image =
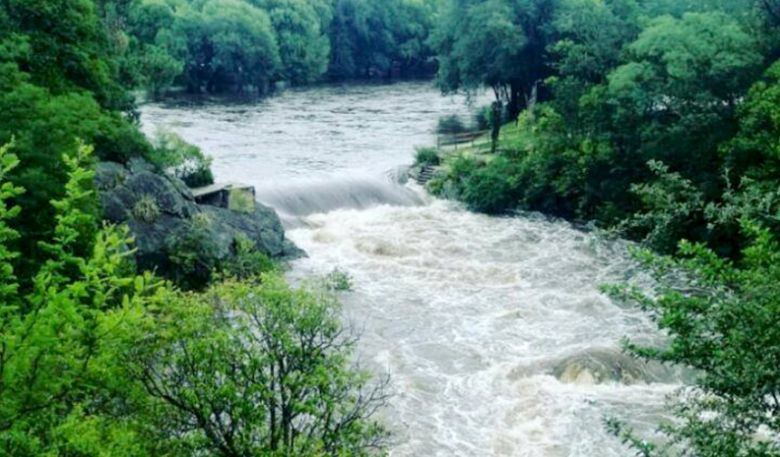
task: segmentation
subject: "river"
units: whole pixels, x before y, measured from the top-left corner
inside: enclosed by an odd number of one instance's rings
[[[614,415],[645,431],[659,418],[665,397],[677,388],[676,376],[659,367],[648,367],[620,354],[620,339],[626,336],[645,343],[659,340],[654,326],[641,311],[612,302],[597,290],[600,284],[642,277],[627,254],[627,244],[579,231],[567,224],[538,216],[492,217],[471,213],[455,203],[429,197],[422,189],[398,184],[393,178],[399,166],[411,163],[414,146],[435,143],[434,128],[439,115],[466,114],[472,109],[463,97],[443,97],[429,83],[413,82],[382,86],[374,85],[327,86],[288,91],[260,102],[201,102],[144,105],[141,110],[145,130],[149,133],[160,127],[174,131],[213,156],[216,180],[245,182],[257,186],[259,200],[278,209],[289,229],[288,236],[310,255],[293,263],[289,276],[295,281],[314,275],[324,275],[337,267],[353,277],[353,291],[344,294],[345,319],[362,332],[358,353],[364,365],[379,373],[389,372],[394,395],[382,417],[394,433],[391,456],[453,456],[604,457],[630,454],[604,429],[603,418]]]

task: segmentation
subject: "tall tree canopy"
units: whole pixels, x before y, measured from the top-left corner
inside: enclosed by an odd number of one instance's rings
[[[444,8],[444,12],[433,33],[432,41],[439,63],[439,82],[444,91],[471,90],[486,86],[493,90],[497,100],[508,103],[510,115],[516,117],[542,87],[545,78],[551,75],[551,69],[545,55],[553,37],[552,23],[557,0],[450,0]]]

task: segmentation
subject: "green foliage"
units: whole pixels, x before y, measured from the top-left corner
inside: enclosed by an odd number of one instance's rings
[[[727,158],[726,162],[732,175],[737,177],[746,176],[752,179],[765,180],[777,179],[780,175],[780,118],[778,104],[780,100],[780,62],[775,62],[766,72],[763,78],[757,81],[750,90],[745,101],[739,108],[739,133],[724,146],[723,150]]]
[[[14,152],[20,159],[20,165],[9,174],[10,181],[27,190],[15,201],[25,210],[18,218],[17,227],[24,235],[11,245],[22,254],[13,262],[22,287],[26,289],[39,264],[45,260],[46,254],[39,248],[39,242],[51,238],[56,222],[49,208],[49,201],[62,198],[67,177],[67,167],[62,160],[63,153],[72,156],[78,154],[80,140],[94,145],[97,158],[122,162],[134,156],[145,156],[149,150],[149,145],[133,123],[118,110],[130,110],[129,99],[115,78],[117,66],[94,2],[82,0],[74,1],[37,0],[33,1],[8,1],[0,4],[0,98],[0,145],[14,139]]]
[[[351,367],[351,359],[355,340],[340,323],[338,303],[329,294],[290,288],[277,276],[263,276],[260,281],[228,282],[215,286],[203,295],[183,295],[168,309],[155,338],[146,340],[136,348],[133,365],[152,400],[147,408],[155,412],[156,440],[189,455],[275,455],[370,456],[382,450],[386,432],[368,417],[386,399],[382,384],[371,386],[367,374]]]
[[[167,172],[180,179],[191,188],[201,187],[213,184],[214,180],[211,170],[211,158],[205,155],[198,147],[186,142],[179,136],[174,133],[166,131],[159,131],[156,136],[154,142],[155,150],[149,157],[152,163],[161,171]]]
[[[53,234],[53,242],[43,241],[38,243],[48,257],[41,270],[47,273],[68,277],[70,272],[78,273],[82,270],[81,264],[93,248],[93,241],[98,230],[97,213],[97,204],[94,194],[94,182],[95,172],[88,166],[93,149],[85,145],[80,145],[75,156],[64,155],[63,159],[68,175],[68,180],[65,185],[65,193],[62,199],[49,202],[54,209],[54,218],[56,223]]]
[[[780,267],[780,244],[768,231],[744,219],[741,227],[752,243],[742,251],[743,258],[738,262],[727,261],[702,245],[684,242],[680,245],[679,260],[643,252],[638,255],[655,274],[663,288],[651,296],[631,287],[614,287],[609,290],[618,298],[635,302],[649,312],[671,339],[662,347],[644,347],[628,343],[628,349],[640,357],[692,367],[699,373],[696,385],[685,392],[672,409],[679,421],[663,425],[662,430],[670,439],[666,446],[646,446],[641,455],[762,456],[778,456],[780,452],[777,441],[773,439],[780,431],[776,413],[780,407],[780,372],[776,369],[780,361],[780,331],[775,323],[780,310]],[[642,443],[627,432],[628,442],[636,444]],[[614,430],[620,432],[620,428],[613,423]]]
[[[549,74],[549,69],[543,58],[552,37],[549,33],[555,2],[551,0],[513,0],[467,1],[449,0],[432,34],[431,42],[437,54],[439,64],[438,83],[446,91],[456,91],[460,89],[471,91],[484,87],[492,88],[497,101],[508,102],[510,117],[515,117],[534,95],[538,86]]]
[[[325,283],[327,288],[334,291],[348,291],[352,289],[353,285],[351,276],[346,272],[338,268],[336,268],[328,274],[325,278]]]
[[[438,7],[438,0],[392,0],[372,2],[360,0],[333,0],[333,16],[329,28],[331,52],[328,74],[332,79],[349,79],[396,75],[405,76],[417,76],[430,74],[432,51],[428,44],[428,39]]]
[[[634,214],[625,223],[627,230],[637,230],[644,234],[644,241],[651,247],[661,252],[671,253],[675,251],[678,241],[686,237],[686,231],[691,225],[696,224],[704,225],[704,197],[691,181],[684,178],[678,173],[670,172],[669,168],[660,162],[651,161],[647,164],[657,177],[655,181],[647,183],[632,185],[632,191],[639,196],[643,206],[643,210]]]
[[[455,134],[467,132],[467,128],[459,117],[455,115],[450,115],[439,118],[436,131],[440,134]]]
[[[278,266],[264,253],[257,249],[254,242],[242,235],[234,240],[233,252],[231,257],[221,263],[220,268],[222,275],[226,277],[241,280],[256,278],[265,273],[270,273],[278,270]]]
[[[739,245],[726,240],[736,232],[733,224],[714,223],[729,181],[743,174],[750,153],[724,154],[720,146],[734,135],[738,127],[737,110],[763,62],[761,39],[750,35],[752,23],[734,20],[713,7],[696,6],[696,13],[682,13],[675,5],[643,4],[627,1],[598,3],[576,0],[556,2],[550,17],[544,15],[544,36],[554,40],[542,58],[542,67],[557,73],[544,84],[554,99],[535,105],[520,116],[517,125],[499,139],[499,147],[508,161],[481,160],[450,174],[446,188],[475,208],[488,208],[492,212],[522,208],[583,220],[595,219],[605,225],[614,225],[629,217],[629,234],[668,251],[683,237],[723,244],[722,252],[734,252]],[[442,63],[440,78],[454,77],[454,87],[490,85],[488,76],[463,79],[464,71],[450,69],[448,65],[469,65],[468,58],[490,59],[497,72],[508,71],[507,76],[520,71],[505,62],[508,54],[485,52],[487,35],[466,36],[465,30],[460,36],[441,41],[448,59],[465,52],[464,58]],[[466,2],[453,10],[451,21],[467,23],[469,14],[488,15],[497,28],[503,24],[518,33],[523,29],[506,25],[515,15],[507,2]],[[646,163],[663,163],[666,169],[648,170]],[[727,173],[723,166],[735,166],[741,160],[741,170]],[[662,14],[674,10],[677,14],[647,19],[647,14]],[[489,71],[490,66],[476,62],[476,72]],[[505,77],[494,77],[492,81],[509,80]],[[505,39],[504,47],[515,42]],[[758,161],[767,166],[765,157]]]
[[[132,383],[126,367],[118,356],[129,349],[150,326],[143,310],[158,300],[158,284],[149,276],[136,276],[128,264],[133,252],[127,248],[129,241],[126,228],[105,227],[96,234],[91,232],[96,220],[82,209],[90,192],[91,173],[83,168],[89,150],[82,146],[80,155],[67,159],[69,178],[64,198],[53,203],[57,226],[54,237],[45,245],[51,256],[36,274],[32,291],[23,297],[17,297],[18,303],[3,301],[0,306],[0,450],[4,455],[25,456],[75,454],[80,455],[141,455],[142,443],[137,439],[143,427],[130,418],[121,403],[112,400],[126,398],[132,391]],[[90,237],[91,250],[82,258],[74,247],[84,243],[82,237]],[[3,278],[3,291],[15,289],[13,278]],[[4,181],[0,184],[4,192],[16,192]],[[3,162],[7,169],[14,165],[3,153]],[[0,252],[7,252],[7,245],[3,245]]]
[[[170,260],[171,265],[164,269],[163,273],[181,287],[190,290],[202,290],[209,285],[222,257],[212,235],[212,226],[213,222],[207,214],[199,213],[192,217],[191,222],[169,236],[165,243],[166,254]]]
[[[439,156],[439,152],[434,148],[418,148],[415,155],[415,165],[431,166],[435,166],[439,165],[441,160]]]
[[[125,84],[147,88],[153,95],[159,95],[173,85],[183,85],[193,92],[216,92],[253,90],[262,94],[273,88],[272,84],[281,81],[297,85],[311,83],[326,77],[340,79],[430,75],[435,69],[428,41],[440,0],[391,0],[379,2],[352,0],[135,0],[126,8],[126,27],[117,33],[127,42],[121,54],[119,71]]]
[[[454,165],[454,169],[466,170],[461,183],[460,195],[463,201],[473,210],[495,214],[517,207],[520,195],[518,185],[516,164],[504,157],[497,157],[483,165],[475,160],[462,160]]]
[[[468,157],[455,160],[448,173],[449,189],[466,202],[473,209],[495,213],[518,209],[540,211],[568,218],[586,218],[598,214],[608,218],[609,209],[606,205],[602,207],[605,196],[615,192],[611,186],[615,184],[604,180],[605,169],[609,167],[610,148],[605,144],[567,134],[567,127],[562,117],[548,105],[539,105],[535,111],[522,113],[516,126],[504,127],[504,134],[499,143],[502,152],[499,156],[482,159]]]
[[[0,303],[4,303],[9,307],[16,299],[16,294],[18,290],[12,261],[19,255],[8,248],[9,243],[19,238],[20,234],[9,225],[12,219],[16,217],[20,211],[19,207],[8,202],[23,193],[23,189],[7,181],[7,176],[19,163],[18,157],[9,152],[11,144],[0,147],[0,279]]]
[[[623,143],[628,153],[637,154],[637,160],[660,160],[684,175],[696,179],[696,185],[713,186],[720,179],[718,145],[734,133],[735,108],[760,69],[762,57],[757,51],[756,42],[738,22],[720,13],[690,13],[679,19],[664,17],[655,20],[628,48],[632,60],[616,69],[608,77],[609,81],[605,95],[610,98],[613,141]]]
[[[256,4],[268,12],[274,29],[279,47],[280,64],[279,79],[296,84],[303,84],[312,82],[320,78],[327,70],[330,47],[330,43],[315,5],[309,2],[298,0],[255,0]]]
[[[0,5],[1,14],[5,17],[4,31],[8,31],[0,39],[16,49],[13,60],[30,75],[32,84],[48,88],[57,95],[77,90],[91,92],[102,107],[114,109],[128,109],[131,102],[115,79],[117,68],[116,62],[111,53],[108,38],[94,1],[90,0],[7,0]]]
[[[188,55],[186,59],[185,74],[189,87],[194,88],[204,86],[208,92],[216,92],[234,88],[240,90],[249,86],[262,93],[267,92],[274,75],[280,65],[279,49],[269,16],[266,12],[239,0],[210,0],[205,2],[199,12],[194,11],[184,18],[181,27],[187,39]]]
[[[136,219],[146,223],[155,223],[161,214],[161,212],[156,200],[153,196],[147,194],[142,196],[135,204],[132,209],[132,216]]]
[[[243,189],[231,189],[228,196],[228,208],[233,211],[244,213],[253,213],[255,210],[255,200],[253,192]]]

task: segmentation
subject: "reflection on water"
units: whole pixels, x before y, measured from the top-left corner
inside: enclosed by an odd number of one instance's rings
[[[390,372],[395,396],[383,416],[396,435],[392,456],[455,456],[606,457],[627,455],[617,440],[606,433],[602,421],[606,415],[620,415],[642,430],[657,422],[666,395],[677,387],[680,375],[662,367],[641,364],[620,354],[620,341],[626,334],[648,343],[659,339],[654,326],[640,311],[617,305],[598,292],[598,285],[631,277],[637,268],[627,257],[625,243],[608,241],[577,231],[566,224],[532,216],[495,218],[468,212],[456,204],[433,199],[414,187],[402,186],[386,172],[411,161],[414,146],[432,143],[435,123],[439,115],[469,112],[462,98],[441,97],[429,84],[406,83],[389,86],[326,87],[285,92],[282,96],[251,104],[204,103],[187,106],[146,105],[142,110],[146,131],[165,125],[214,156],[217,179],[248,182],[257,186],[259,198],[284,213],[292,237],[311,257],[297,261],[289,275],[293,281],[341,268],[352,275],[356,290],[344,295],[346,318],[362,329],[360,356],[374,370]]]

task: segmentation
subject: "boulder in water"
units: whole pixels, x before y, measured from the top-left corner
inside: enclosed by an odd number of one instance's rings
[[[667,380],[674,377],[673,373],[661,364],[642,361],[616,350],[603,349],[583,352],[566,358],[555,365],[551,373],[564,383],[588,385],[616,382],[629,385]]]

